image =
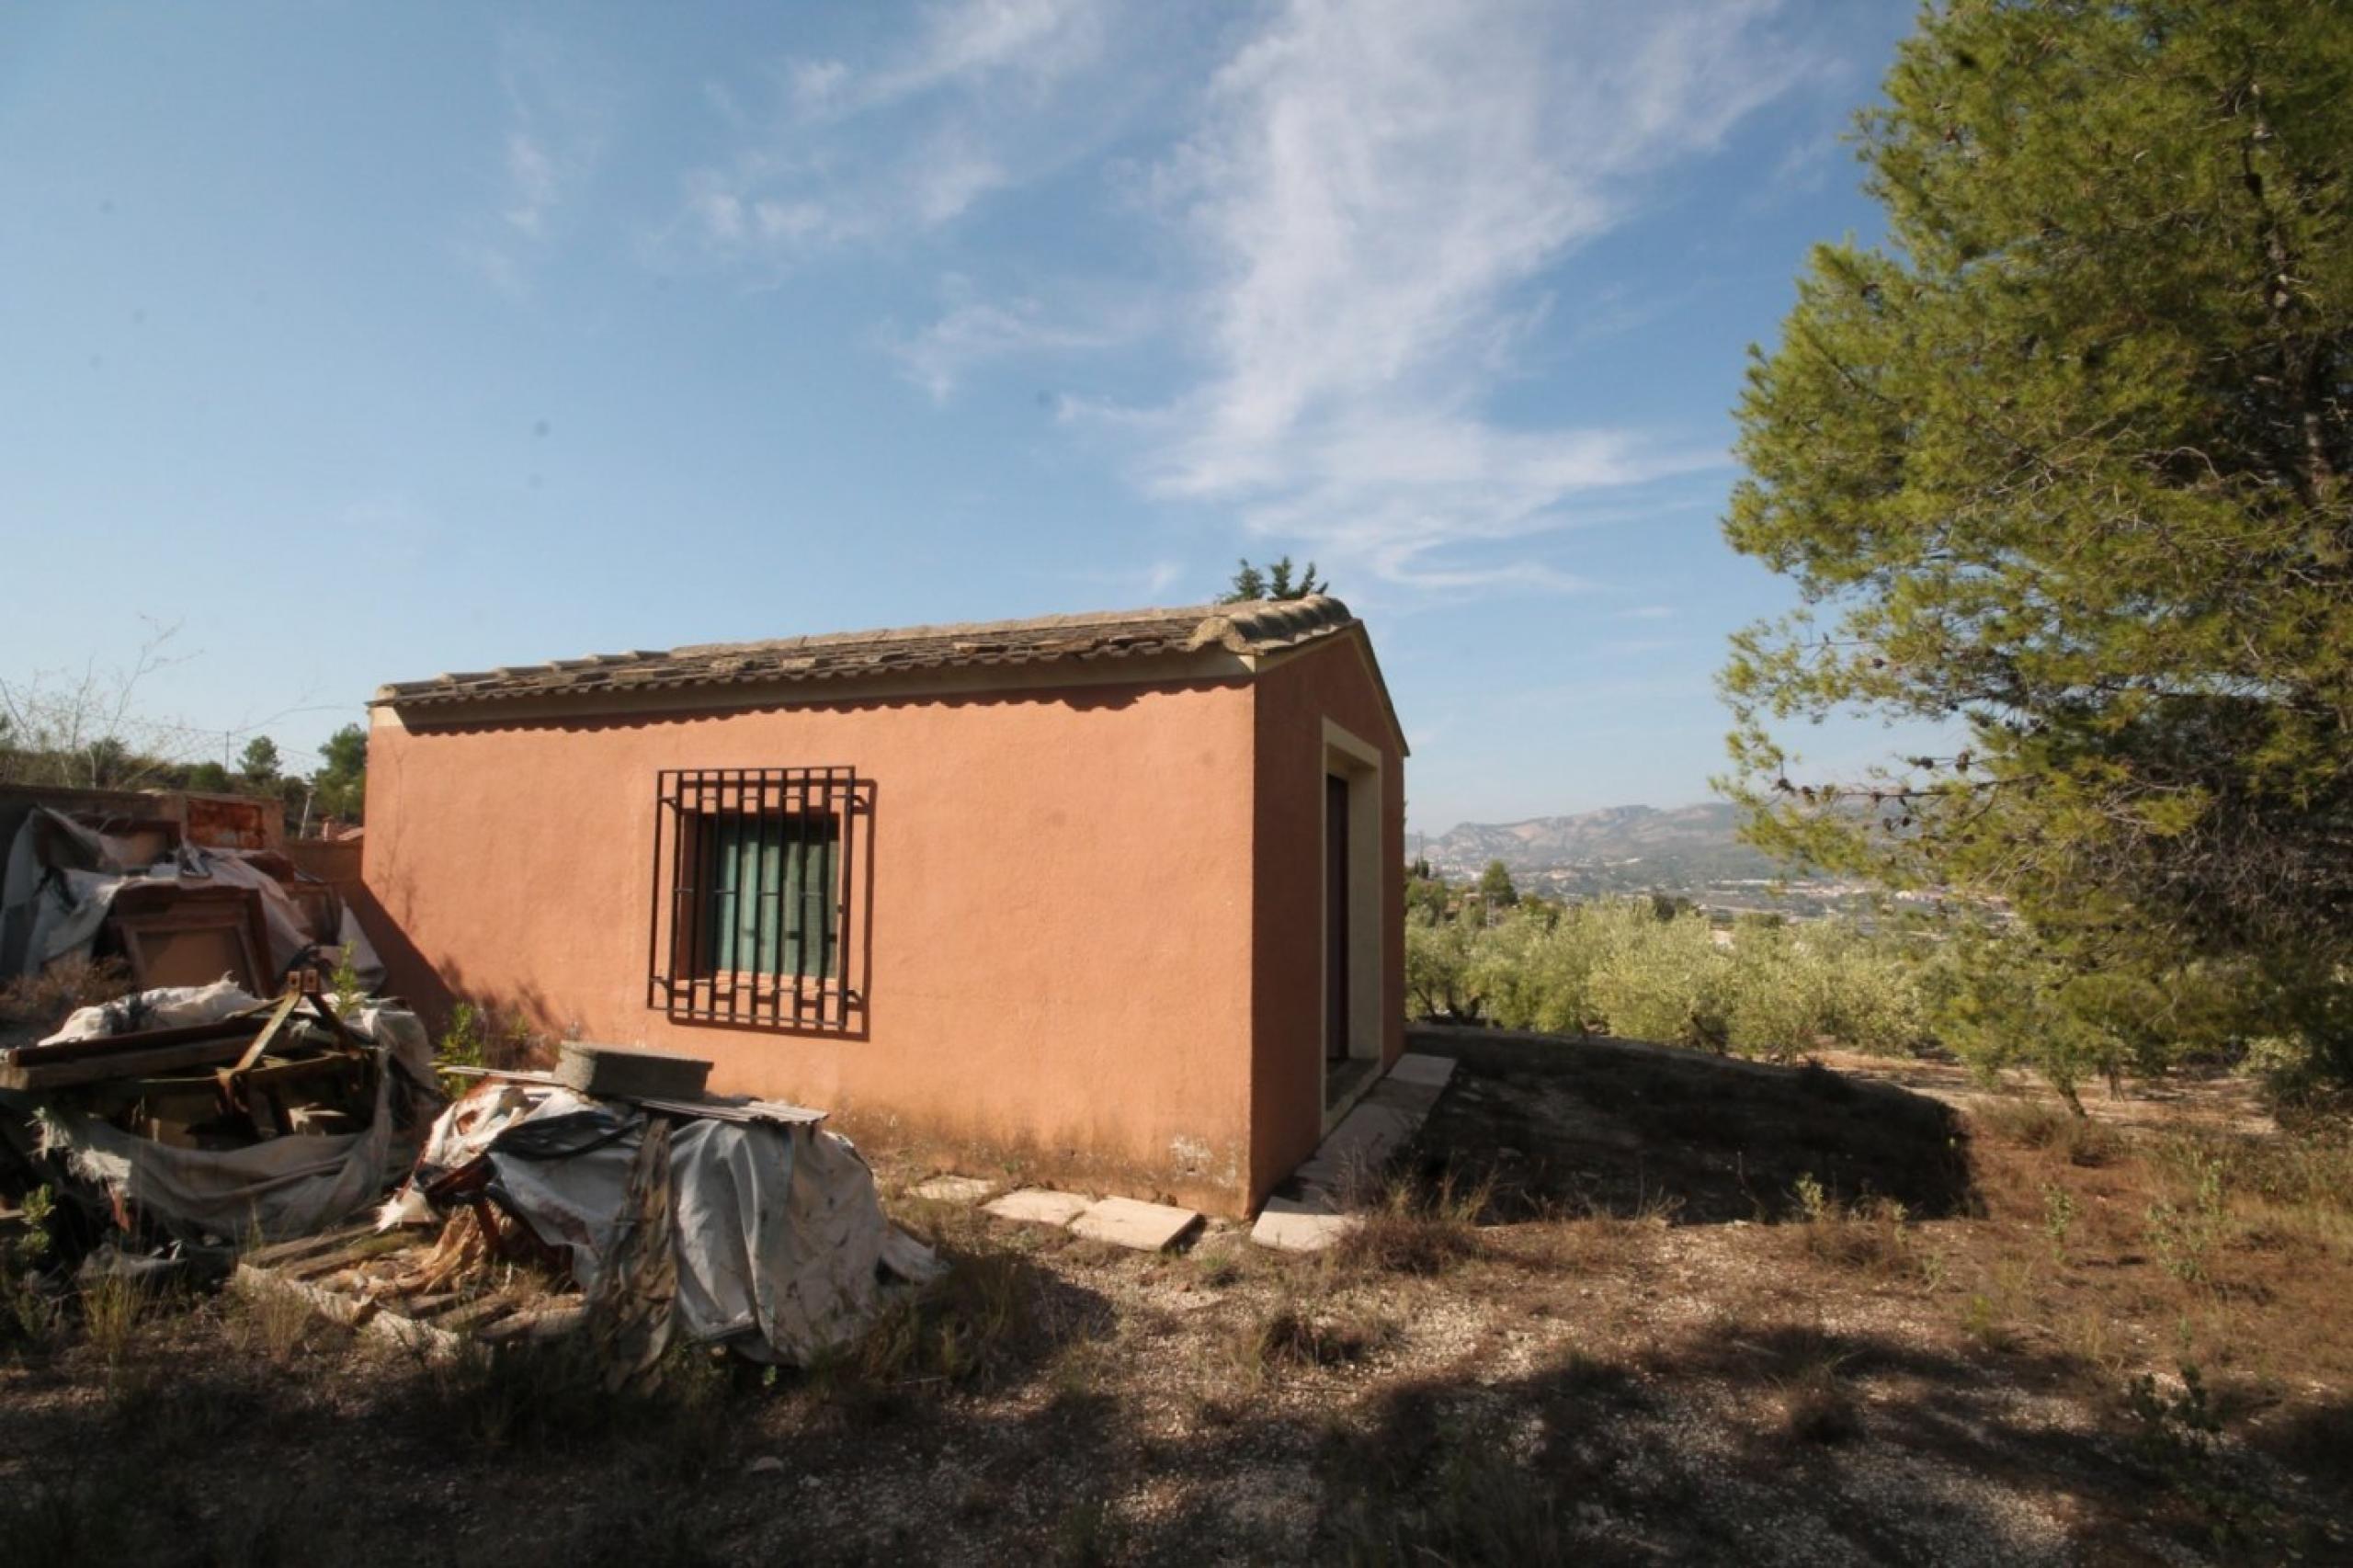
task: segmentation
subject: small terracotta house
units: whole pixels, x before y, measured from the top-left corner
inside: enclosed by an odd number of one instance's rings
[[[395,988],[428,1007],[464,996],[550,1031],[710,1058],[715,1089],[792,1099],[946,1142],[1015,1149],[1112,1190],[1169,1196],[1232,1216],[1251,1211],[1402,1048],[1403,738],[1363,626],[1337,599],[1313,598],[843,634],[608,655],[387,686],[373,700],[364,880]]]

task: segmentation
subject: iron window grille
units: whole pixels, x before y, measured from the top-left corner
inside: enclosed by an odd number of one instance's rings
[[[863,999],[850,983],[857,836],[861,786],[853,767],[664,770],[659,774],[649,949],[648,1003],[676,1019],[751,1027],[847,1029]]]

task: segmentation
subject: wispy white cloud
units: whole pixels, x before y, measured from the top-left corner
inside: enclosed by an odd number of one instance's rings
[[[967,278],[952,275],[944,282],[949,303],[941,315],[912,333],[892,325],[882,334],[882,347],[900,363],[903,374],[938,403],[947,402],[970,372],[998,360],[1074,356],[1099,351],[1138,339],[1153,323],[1148,310],[1140,299],[1079,287],[1063,290],[1061,307],[1052,310],[1033,295],[994,300],[980,296]]]
[[[1058,394],[1064,426],[1101,432],[1128,450],[1137,483],[1154,497],[1225,510],[1276,547],[1312,554],[1356,577],[1439,590],[1586,587],[1540,536],[1682,501],[1676,481],[1729,462],[1712,440],[1609,424],[1552,426],[1500,413],[1534,342],[1623,329],[1662,304],[1559,298],[1555,269],[1580,247],[1625,222],[1744,119],[1820,73],[1770,0],[1289,0],[1177,51],[1142,0],[938,0],[898,45],[873,60],[798,59],[775,73],[767,117],[746,116],[732,89],[712,94],[734,145],[689,173],[667,243],[674,257],[783,269],[827,250],[941,233],[985,202],[1099,150],[1120,118],[1189,68],[1180,128],[1115,171],[1118,218],[1152,231],[1140,274],[1094,289],[1150,302],[1109,313],[1032,277],[995,294],[962,287],[926,325],[885,328],[879,340],[913,384],[942,402],[983,365],[1102,353],[1157,334],[1178,367],[1164,395]]]
[[[563,210],[594,176],[601,163],[620,95],[603,64],[547,35],[520,28],[505,30],[499,42],[499,79],[508,111],[494,176],[500,188],[496,222],[482,224],[459,247],[460,255],[492,282],[517,291],[527,286],[530,263],[553,236]]]
[[[1766,28],[1769,0],[1665,0],[1635,9],[1610,0],[1473,0],[1437,6],[1413,0],[1296,0],[1222,67],[1207,95],[1201,126],[1158,172],[1158,199],[1194,243],[1211,279],[1199,302],[1207,348],[1200,381],[1172,407],[1148,479],[1159,494],[1235,506],[1249,525],[1398,580],[1447,587],[1518,581],[1572,587],[1565,574],[1505,559],[1488,547],[1564,525],[1581,499],[1722,463],[1724,454],[1623,430],[1508,426],[1482,412],[1542,301],[1528,298],[1541,272],[1634,211],[1649,180],[1714,146],[1736,121],[1785,89],[1801,63]]]
[[[1115,0],[940,0],[926,8],[905,44],[871,63],[811,58],[788,61],[775,71],[766,113],[748,116],[734,90],[716,85],[710,96],[735,137],[733,146],[685,175],[682,210],[652,248],[665,261],[785,267],[825,249],[938,230],[956,222],[986,198],[1061,165],[1086,144],[1085,136],[1052,133],[1060,90],[1104,59]]]
[[[1624,608],[1616,613],[1619,619],[1644,620],[1657,620],[1674,619],[1677,612],[1673,607],[1665,605],[1647,605]]]

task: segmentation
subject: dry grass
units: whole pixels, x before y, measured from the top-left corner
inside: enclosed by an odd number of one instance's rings
[[[1463,1071],[1453,1092],[1525,1096],[1486,1126],[1459,1107],[1444,1141],[1410,1153],[1416,1170],[1478,1169],[1466,1156],[1507,1146],[1527,1154],[1497,1184],[1428,1181],[1390,1188],[1357,1248],[1317,1257],[1269,1253],[1215,1225],[1190,1254],[1143,1257],[950,1207],[893,1203],[956,1267],[820,1367],[764,1377],[684,1354],[655,1398],[613,1401],[554,1353],[468,1359],[438,1372],[259,1304],[156,1303],[0,1365],[0,1538],[29,1561],[406,1561],[419,1494],[448,1510],[454,1562],[837,1560],[1438,1562],[1926,1561],[2333,1561],[2353,1553],[2328,1504],[2353,1483],[2352,1248],[2342,1142],[2239,1137],[2196,1120],[2121,1133],[2077,1164],[2075,1134],[1997,1107],[1968,1131],[1970,1189],[1940,1212],[1872,1198],[1850,1162],[1806,1194],[1803,1164],[1740,1164],[1747,1148],[1796,1149],[1786,1130],[1749,1137],[1743,1119],[1795,1110],[1816,1142],[1838,1137],[1837,1105],[1883,1138],[1872,1173],[1938,1168],[1889,1144],[1876,1087],[1745,1095],[1755,1070],[1727,1075],[1717,1165],[1678,1151],[1697,1201],[1653,1165],[1650,1147],[1564,1111],[1552,1145],[1531,1134],[1582,1079],[1583,1057],[1556,1044],[1510,1079]],[[2203,1225],[2198,1270],[2177,1271],[2152,1237],[2161,1223]],[[1612,1093],[1642,1093],[1620,1050]],[[1709,1064],[1673,1062],[1677,1094]],[[381,1488],[305,1477],[394,1476]]]
[[[1318,1308],[1296,1298],[1280,1300],[1245,1323],[1242,1343],[1247,1359],[1264,1368],[1335,1367],[1360,1362],[1396,1338],[1396,1325],[1383,1317],[1346,1309]]]
[[[1429,1276],[1439,1275],[1483,1253],[1479,1223],[1492,1199],[1492,1186],[1485,1182],[1461,1186],[1450,1173],[1430,1187],[1402,1179],[1388,1186],[1379,1201],[1364,1210],[1333,1250],[1336,1262],[1343,1270]]]
[[[2123,1151],[2124,1136],[2109,1123],[2070,1110],[2055,1100],[2036,1097],[2010,1096],[1989,1100],[1975,1108],[1972,1118],[1982,1129],[2015,1145],[2051,1153],[2076,1166],[2096,1167],[2113,1162]]]
[[[1779,1390],[1783,1425],[1790,1437],[1811,1444],[1840,1444],[1860,1437],[1864,1430],[1860,1412],[1841,1373],[1841,1363],[1834,1357],[1815,1362],[1782,1382]]]
[[[128,969],[119,959],[92,960],[78,956],[59,960],[36,973],[13,977],[0,983],[0,1032],[18,1031],[36,1036],[54,1029],[74,1008],[109,1002],[128,994],[131,988]]]
[[[152,1305],[149,1290],[129,1278],[119,1274],[107,1274],[85,1286],[81,1292],[83,1328],[86,1342],[108,1368],[119,1368],[127,1359]]]
[[[245,1353],[275,1366],[284,1367],[295,1360],[308,1345],[313,1329],[324,1324],[307,1295],[279,1280],[264,1280],[233,1297],[226,1320],[232,1335]]]

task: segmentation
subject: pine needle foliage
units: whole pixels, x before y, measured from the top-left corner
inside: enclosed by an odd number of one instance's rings
[[[1960,0],[1926,10],[1859,131],[1868,188],[1887,211],[1884,245],[1825,244],[1813,252],[1777,348],[1756,354],[1738,412],[1745,469],[1725,524],[1730,543],[1795,582],[1803,608],[1740,633],[1721,682],[1737,717],[1728,789],[1750,807],[1752,837],[1802,860],[1913,885],[1945,883],[2008,896],[2063,975],[2229,978],[2250,1032],[2291,1031],[2340,1074],[2353,1074],[2353,7],[2319,0]],[[1940,726],[1955,738],[1943,755],[1901,758],[1859,778],[1802,778],[1775,728],[1852,710]]]

